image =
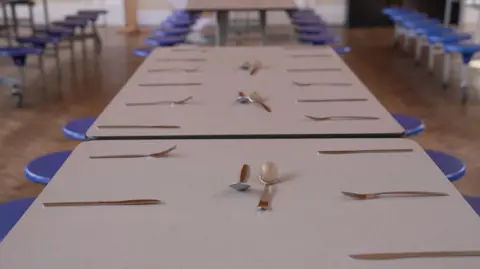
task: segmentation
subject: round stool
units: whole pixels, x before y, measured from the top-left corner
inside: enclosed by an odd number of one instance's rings
[[[148,56],[155,48],[153,47],[144,47],[142,48],[138,48],[133,50],[133,53],[135,56],[144,58]]]
[[[24,171],[26,177],[33,182],[46,185],[50,182],[56,173],[68,158],[72,151],[68,150],[69,151],[61,151],[47,154],[39,157],[31,161],[26,167]]]
[[[480,216],[480,196],[475,197],[473,196],[464,196],[465,199],[477,214]]]
[[[80,140],[82,141],[87,140],[86,133],[90,127],[95,121],[98,117],[87,117],[85,118],[81,118],[70,121],[62,127],[62,129],[64,136],[70,139],[76,140]]]
[[[340,46],[336,45],[338,46],[332,46],[332,48],[336,53],[340,55],[344,55],[350,52],[351,52],[351,47],[347,46]]]
[[[36,198],[28,198],[24,199],[20,199],[0,204],[0,243],[4,239],[9,232],[23,215],[26,210],[28,209],[35,199]]]
[[[405,134],[403,135],[407,137],[410,136],[417,135],[425,130],[425,126],[421,119],[418,118],[413,116],[402,114],[392,114],[392,115],[397,122],[405,129]]]
[[[466,165],[459,159],[454,156],[439,151],[431,150],[425,150],[426,152],[432,160],[450,181],[453,182],[458,180],[464,176],[466,172]]]
[[[161,47],[174,46],[185,42],[185,37],[181,36],[152,36],[145,39],[145,43],[151,46],[157,46]]]

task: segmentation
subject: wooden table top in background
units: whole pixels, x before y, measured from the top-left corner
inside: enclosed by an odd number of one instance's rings
[[[245,0],[241,1],[235,0],[189,0],[187,5],[185,9],[188,10],[215,11],[219,11],[252,10],[285,10],[296,9],[297,6],[294,0]]]
[[[232,138],[333,137],[369,137],[400,136],[405,132],[402,128],[331,48],[284,49],[279,47],[265,48],[225,48],[180,52],[169,49],[159,49],[152,53],[138,69],[121,91],[105,109],[93,126],[88,130],[87,135],[92,138],[125,138],[130,139],[147,138],[151,139],[180,138]],[[272,113],[268,113],[256,104],[239,104],[235,102],[239,90],[248,93],[254,91],[258,92],[272,109]],[[305,118],[305,115],[318,116],[377,116],[380,120],[342,121],[314,122]],[[98,129],[97,125],[179,125],[181,129]],[[184,105],[126,106],[126,103],[178,100],[191,96],[193,100]],[[248,72],[240,70],[238,66],[245,60],[260,60],[264,67],[254,76],[250,76]],[[366,98],[365,102],[298,103],[297,99],[337,99],[339,98]],[[199,84],[192,86],[144,86],[144,84],[195,83]],[[340,83],[340,85],[298,86],[293,82],[310,83]],[[197,72],[164,72],[165,68],[182,69],[197,69]]]
[[[480,219],[417,143],[406,139],[291,139],[287,140],[239,140],[93,141],[80,144],[19,222],[0,245],[0,268],[17,269],[34,268],[38,269],[67,268],[71,269],[100,268],[108,269],[129,268],[156,269],[205,268],[214,269],[275,268],[388,269],[424,268],[447,269],[455,268],[477,269],[479,258],[430,258],[377,261],[352,260],[347,255],[370,252],[397,252],[480,249]],[[272,187],[271,211],[259,212],[256,208],[263,186],[257,178],[260,167],[266,160],[278,164],[281,182]],[[428,198],[388,198],[365,201],[353,200],[342,195],[340,191],[368,192],[410,190],[445,192],[451,196]],[[44,208],[43,202],[118,200],[125,199],[158,199],[166,201],[164,205],[144,206],[127,206]],[[150,153],[168,148],[177,144],[177,148],[169,157],[157,159],[88,159],[93,155]],[[382,148],[415,149],[409,153],[358,154],[345,155],[318,155],[317,150],[383,149]],[[243,163],[251,166],[249,182],[252,186],[249,192],[239,193],[227,187],[238,179]]]

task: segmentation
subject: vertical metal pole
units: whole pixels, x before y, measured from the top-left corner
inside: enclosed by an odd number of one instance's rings
[[[445,27],[448,27],[450,24],[451,19],[451,15],[453,0],[447,0],[446,3],[444,13],[444,21],[443,23]]]
[[[48,30],[50,22],[48,6],[48,2],[47,0],[43,0],[43,5],[44,17],[45,25]]]
[[[259,13],[259,17],[261,36],[261,44],[263,47],[266,43],[267,39],[266,24],[267,26],[267,11],[265,10],[260,10]]]
[[[12,46],[12,41],[10,29],[8,20],[7,5],[5,1],[0,0],[0,4],[2,9],[2,14],[4,23],[6,35],[8,46]]]

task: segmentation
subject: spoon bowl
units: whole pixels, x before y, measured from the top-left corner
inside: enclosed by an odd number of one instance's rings
[[[270,185],[274,184],[279,181],[278,170],[278,169],[275,163],[271,162],[265,162],[261,167],[260,175],[259,176],[259,180],[266,185]]]

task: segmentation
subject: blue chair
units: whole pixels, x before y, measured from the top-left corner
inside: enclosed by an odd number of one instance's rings
[[[464,196],[465,199],[477,214],[480,216],[480,198],[478,195],[477,197],[471,196]]]
[[[332,48],[337,54],[342,55],[349,54],[347,53],[351,52],[351,47],[347,46],[338,45],[334,45],[330,47],[332,47]]]
[[[6,236],[15,225],[19,221],[26,211],[35,200],[35,198],[28,198],[24,199],[20,199],[0,204],[0,244]]]
[[[69,151],[61,151],[47,154],[39,157],[35,159],[28,163],[24,171],[26,178],[36,183],[43,184],[45,185],[49,183],[57,172],[68,158],[72,151],[68,150]]]
[[[427,40],[429,44],[429,71],[433,72],[435,52],[439,49],[443,49],[445,45],[459,43],[465,41],[470,40],[472,36],[466,33],[454,33],[456,32],[448,33],[442,32],[440,33],[434,33],[427,36]],[[445,53],[444,56],[443,72],[442,81],[445,86],[447,85],[450,63],[450,57],[449,53]]]
[[[321,25],[317,25],[315,26],[301,26],[295,27],[295,32],[296,30],[297,34],[321,34],[327,31],[329,27]]]
[[[62,127],[62,130],[65,137],[75,140],[79,140],[83,141],[87,140],[87,138],[86,134],[88,130],[98,117],[87,117],[85,118],[81,118],[70,121]]]
[[[408,115],[402,114],[391,114],[394,118],[405,130],[404,136],[408,137],[422,133],[425,129],[425,126],[422,120],[416,117]]]
[[[12,87],[12,96],[17,107],[22,107],[23,103],[23,89],[26,83],[26,77],[25,70],[27,58],[30,55],[38,55],[39,63],[39,67],[41,75],[42,86],[45,87],[45,76],[43,60],[43,49],[27,47],[23,46],[17,47],[0,47],[0,56],[5,56],[10,57],[15,65],[18,69],[20,74],[20,85],[16,85],[16,87]]]
[[[448,44],[444,46],[445,55],[457,53],[462,55],[463,63],[461,69],[461,73],[460,86],[462,97],[462,102],[465,103],[468,99],[468,90],[467,86],[468,80],[468,67],[471,60],[476,53],[480,51],[480,44],[458,44]],[[448,84],[447,78],[448,80],[448,72],[445,76],[444,85]],[[447,60],[447,64],[449,63]]]
[[[183,36],[152,36],[145,39],[145,43],[151,46],[159,46],[163,47],[170,46],[174,46],[185,42],[185,37]]]
[[[428,44],[428,39],[427,41],[428,36],[442,34],[454,33],[454,29],[441,26],[443,25],[429,24],[421,24],[417,25],[411,30],[417,37],[415,53],[415,59],[417,64],[419,64],[421,56],[421,51],[423,47]],[[431,45],[429,49],[430,49],[429,60],[429,70],[433,69],[433,62],[432,62],[434,55],[434,49]]]
[[[39,49],[44,50],[46,49],[48,45],[52,45],[54,49],[54,55],[56,63],[57,74],[60,76],[61,72],[60,65],[60,51],[59,46],[63,38],[51,35],[32,35],[34,36],[19,37],[17,38],[17,42],[22,45],[30,45],[34,47]]]
[[[298,36],[298,41],[302,43],[308,43],[314,45],[321,45],[332,44],[340,41],[339,37],[328,31],[329,32],[325,32],[316,34],[302,34]]]
[[[326,25],[326,23],[318,17],[311,17],[305,18],[302,17],[298,18],[293,18],[291,21],[292,24],[296,26],[311,26],[322,25]]]
[[[183,36],[187,35],[190,31],[190,29],[189,27],[186,27],[182,28],[174,28],[156,29],[151,32],[157,36]]]
[[[137,48],[133,50],[133,54],[138,57],[144,58],[148,56],[155,48],[156,47],[143,47],[141,48]]]
[[[466,171],[466,165],[459,159],[454,156],[439,151],[433,150],[428,150],[427,148],[426,152],[432,160],[437,166],[451,182],[456,181],[460,179],[465,175]]]

